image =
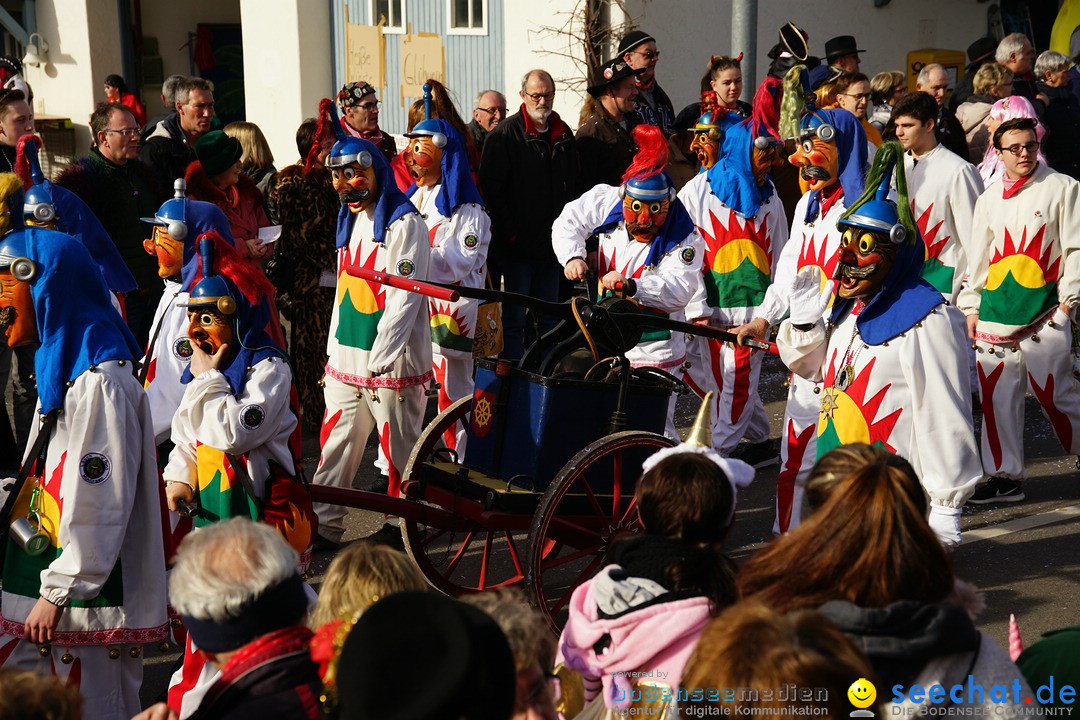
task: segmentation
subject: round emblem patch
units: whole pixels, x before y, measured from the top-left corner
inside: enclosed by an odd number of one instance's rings
[[[603,71],[603,75],[606,80],[610,80],[613,76],[613,71],[610,66]]]
[[[262,406],[255,404],[243,407],[240,414],[240,422],[243,428],[248,430],[252,430],[260,426],[265,418],[265,413]]]
[[[111,476],[111,462],[106,456],[100,453],[89,453],[84,455],[80,462],[80,473],[82,480],[92,485],[99,484],[106,481]]]
[[[696,254],[694,247],[686,247],[680,252],[680,257],[683,262],[688,265],[693,262]]]
[[[478,237],[474,234],[468,234],[463,240],[463,244],[468,248],[475,248],[478,244]]]
[[[173,352],[175,357],[182,361],[189,361],[193,353],[189,337],[180,337],[175,340],[173,346]]]
[[[403,259],[397,263],[397,270],[398,274],[404,277],[411,276],[415,270],[415,265],[411,260]]]

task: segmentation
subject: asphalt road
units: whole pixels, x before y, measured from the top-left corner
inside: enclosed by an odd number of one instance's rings
[[[974,584],[985,596],[986,608],[978,619],[978,627],[1003,646],[1008,648],[1008,621],[1010,613],[1016,614],[1025,644],[1033,643],[1046,631],[1080,622],[1080,523],[1080,477],[1074,456],[1064,454],[1033,398],[1026,400],[1026,453],[1030,480],[1025,485],[1026,500],[1018,503],[964,509],[962,524],[966,541],[952,555],[957,576]],[[740,563],[772,538],[777,467],[762,469],[751,486],[740,493],[737,518],[728,542],[728,553]],[[772,423],[772,437],[779,437],[786,394],[785,373],[777,358],[767,358],[762,374],[761,393]],[[147,648],[143,700],[148,703],[165,690],[170,667],[178,656],[176,649],[163,653]],[[346,542],[359,539],[381,528],[384,519],[380,514],[351,509],[347,518]],[[677,424],[684,433],[692,422],[698,399],[683,397],[677,404]],[[369,442],[367,454],[354,486],[361,487],[373,480],[374,446]],[[305,463],[310,476],[318,461],[317,435],[307,434],[304,445]],[[316,588],[333,554],[319,551],[315,556],[310,581]]]

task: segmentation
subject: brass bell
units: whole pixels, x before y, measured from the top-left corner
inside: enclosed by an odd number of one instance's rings
[[[69,652],[65,652],[61,658],[61,662],[65,664],[70,664],[74,661],[74,656]]]
[[[129,648],[129,656],[132,658],[138,658],[141,653],[141,648],[137,646]]]
[[[120,648],[110,647],[108,650],[108,654],[109,658],[114,660],[120,658]]]
[[[325,381],[322,377],[316,382],[317,386],[321,388],[325,387]]]
[[[1039,339],[1038,335],[1033,334],[1031,337],[1032,342],[1037,343],[1041,342],[1040,341],[1040,337]]]
[[[813,390],[814,394],[820,394],[821,390],[819,387],[815,386]]]
[[[51,646],[46,644],[38,646],[38,650],[40,657],[47,657],[51,652]]]
[[[158,650],[163,653],[168,652],[171,648],[171,644],[167,641],[163,641],[158,644]]]
[[[182,628],[182,621],[179,617],[174,617],[170,622],[171,627],[177,629]]]

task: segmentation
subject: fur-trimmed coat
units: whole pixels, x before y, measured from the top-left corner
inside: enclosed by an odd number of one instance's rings
[[[188,197],[195,200],[210,202],[218,206],[225,214],[236,242],[236,248],[245,259],[257,264],[257,259],[252,256],[246,241],[257,236],[259,228],[272,225],[265,210],[264,198],[255,183],[248,177],[241,174],[236,185],[224,191],[215,186],[198,160],[189,164],[185,175]]]

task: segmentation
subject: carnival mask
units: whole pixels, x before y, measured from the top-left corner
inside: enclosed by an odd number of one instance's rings
[[[439,184],[442,178],[441,166],[443,150],[436,146],[433,137],[412,137],[404,155],[405,164],[418,187],[429,188]]]
[[[719,146],[719,131],[711,132],[706,129],[695,129],[693,137],[690,146],[690,150],[695,154],[700,165],[703,169],[708,169],[714,166],[718,160]]]
[[[347,205],[352,213],[360,213],[378,200],[378,188],[374,163],[366,167],[359,163],[355,162],[341,167],[333,167],[332,172],[332,181],[333,187],[338,194],[341,204]]]
[[[623,214],[628,233],[638,242],[649,243],[654,239],[666,222],[668,215],[671,201],[667,198],[652,200],[640,200],[627,194],[623,199]]]
[[[153,228],[152,237],[143,241],[144,250],[149,254],[156,256],[159,266],[159,276],[163,278],[177,277],[181,274],[183,259],[183,242],[173,239],[164,226],[156,225]]]
[[[15,347],[39,342],[30,284],[29,281],[19,280],[14,277],[10,268],[0,270],[0,325],[3,329],[9,347]]]
[[[228,344],[230,348],[235,349],[235,332],[233,326],[232,316],[226,316],[211,305],[201,307],[189,307],[187,312],[189,324],[187,334],[193,345],[197,345],[201,350],[209,355],[213,355],[223,345]]]
[[[891,241],[888,233],[878,232],[858,227],[846,226],[841,238],[835,275],[839,285],[837,294],[843,299],[860,298],[869,298],[877,293],[894,264],[897,253],[897,245]]]
[[[756,183],[760,187],[765,184],[768,173],[774,168],[782,166],[785,162],[784,145],[777,143],[768,143],[764,149],[759,148],[756,142],[751,150],[751,167]]]
[[[812,131],[800,136],[794,153],[788,158],[788,162],[800,168],[799,174],[800,186],[803,193],[814,190],[821,190],[834,184],[838,179],[838,169],[839,163],[838,150],[834,142],[823,140]]]

